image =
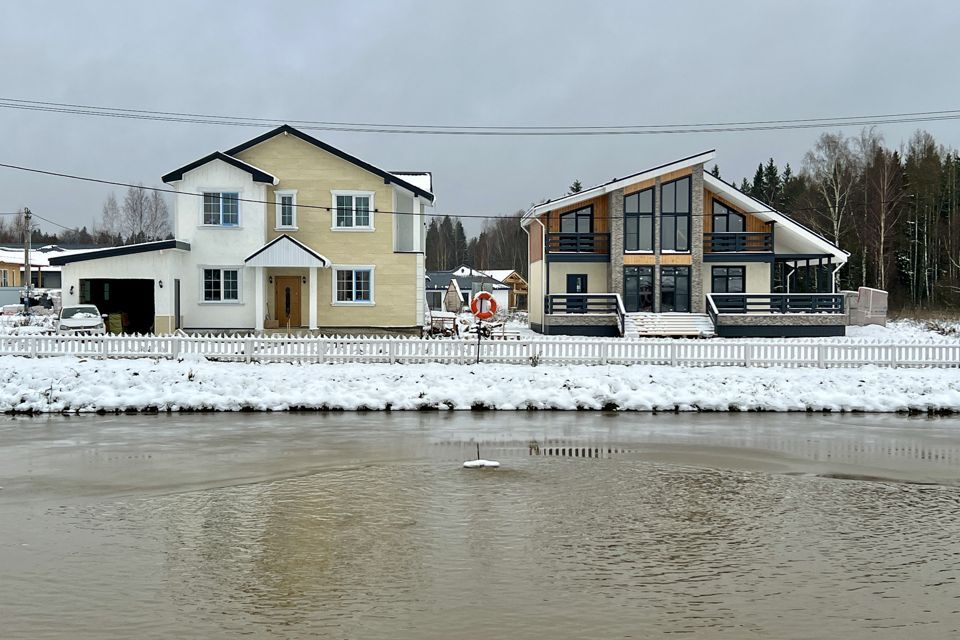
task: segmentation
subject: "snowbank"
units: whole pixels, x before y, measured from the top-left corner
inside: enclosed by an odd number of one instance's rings
[[[85,360],[72,357],[33,359],[0,356],[0,412],[75,412],[141,410],[244,410],[339,409],[404,410],[429,409],[612,409],[646,411],[747,410],[792,411],[960,411],[960,369],[893,369],[870,367],[851,369],[803,369],[719,367],[694,369],[650,366],[612,366],[528,367],[513,365],[392,365],[256,364],[153,360]]]

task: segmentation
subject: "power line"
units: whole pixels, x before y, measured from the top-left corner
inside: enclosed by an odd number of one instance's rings
[[[573,126],[565,125],[493,126],[366,123],[249,117],[135,109],[28,100],[0,97],[0,108],[122,119],[250,127],[278,126],[285,122],[310,130],[395,134],[490,136],[564,136],[653,135],[695,133],[713,133],[845,127],[955,120],[960,119],[960,110],[921,111],[868,115],[766,120],[638,125],[593,125]]]
[[[81,176],[5,163],[0,163],[0,167],[55,177],[115,186],[125,187],[157,192],[198,197],[202,198],[205,194],[201,192],[180,191],[170,188],[146,186],[126,182]],[[431,217],[449,217],[455,219],[501,219],[511,217],[506,215],[453,213],[433,213]],[[299,203],[291,205],[297,208],[311,209],[331,212],[337,209],[333,206]],[[884,204],[898,201],[897,199],[847,203],[850,208],[872,204]],[[372,213],[395,216],[410,215],[421,215],[417,213],[374,209]],[[238,197],[233,200],[240,202],[246,202],[258,204],[275,205],[274,201]],[[741,214],[757,214],[782,213],[770,207],[764,210],[737,210]],[[792,207],[790,212],[809,211],[824,216],[817,207]],[[628,218],[625,214],[618,216],[594,216],[593,220],[618,220]],[[73,230],[78,229],[65,226],[33,213],[34,216],[66,229]],[[696,215],[691,212],[688,217],[708,217],[714,214],[705,212]]]

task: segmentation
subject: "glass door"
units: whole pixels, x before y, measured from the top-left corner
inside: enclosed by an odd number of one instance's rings
[[[690,312],[690,267],[661,267],[661,312]]]
[[[626,312],[653,312],[653,268],[649,266],[625,266],[624,271],[624,304]]]

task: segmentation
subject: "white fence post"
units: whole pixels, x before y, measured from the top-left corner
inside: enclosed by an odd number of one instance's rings
[[[817,362],[819,368],[826,368],[825,359],[825,345],[821,343],[817,345]]]
[[[752,349],[753,345],[749,343],[744,345],[744,367],[752,367]]]

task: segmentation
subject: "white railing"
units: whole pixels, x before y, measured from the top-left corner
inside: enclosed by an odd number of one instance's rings
[[[483,340],[480,344],[480,359],[483,363],[566,365],[596,365],[619,364],[685,366],[819,367],[856,367],[867,365],[890,367],[960,367],[960,343],[840,343],[782,340],[743,341],[599,338],[532,338],[517,340]],[[379,363],[415,364],[420,363],[474,363],[477,357],[476,339],[431,339],[384,337],[186,336],[90,336],[25,335],[21,336],[0,336],[0,355],[33,357],[74,356],[94,358],[133,358],[142,357],[176,359],[202,356],[211,360],[253,362]]]

